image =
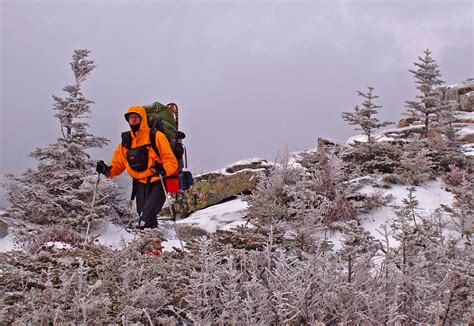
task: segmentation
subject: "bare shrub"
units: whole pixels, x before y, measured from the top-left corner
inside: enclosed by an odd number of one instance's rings
[[[358,207],[362,209],[365,213],[373,209],[376,209],[381,207],[387,204],[393,199],[393,195],[386,195],[386,192],[382,189],[374,189],[374,191],[369,194],[370,195],[365,196],[361,203]]]

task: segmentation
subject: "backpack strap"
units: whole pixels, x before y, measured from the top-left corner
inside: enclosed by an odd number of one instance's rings
[[[152,129],[150,129],[150,144],[153,149],[157,155],[157,156],[161,158],[159,151],[156,144],[156,129],[154,128]]]
[[[128,149],[130,149],[132,144],[132,136],[130,131],[125,131],[127,132],[122,132],[121,136],[122,142],[122,146]]]
[[[176,126],[177,131],[179,127],[179,110],[177,106],[175,106],[176,110],[175,114]]]

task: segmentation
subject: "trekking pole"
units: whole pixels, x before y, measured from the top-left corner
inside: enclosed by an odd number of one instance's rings
[[[160,180],[165,194],[168,201],[169,206],[172,217],[172,219],[174,222],[174,228],[177,236],[180,243],[181,248],[184,252],[184,247],[181,239],[177,230],[176,223],[176,216],[173,204],[172,204],[170,196],[166,189],[165,184],[163,180],[164,178],[162,174],[160,174]]]
[[[94,211],[96,197],[100,180],[101,173],[98,173],[98,177],[96,182],[92,200],[90,213],[89,215],[87,227],[84,244],[87,243],[87,240],[89,233],[91,221],[91,217]]]

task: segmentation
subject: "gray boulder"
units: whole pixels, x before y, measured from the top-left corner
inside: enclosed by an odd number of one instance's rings
[[[182,218],[196,211],[219,203],[227,199],[232,198],[240,194],[251,192],[256,187],[259,176],[273,166],[265,160],[259,159],[237,162],[227,167],[222,170],[195,176],[194,181],[194,185],[183,194],[178,195],[177,206],[178,216]]]

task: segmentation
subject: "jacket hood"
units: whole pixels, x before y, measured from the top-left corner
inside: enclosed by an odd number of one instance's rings
[[[124,116],[128,123],[128,115],[132,113],[136,113],[136,114],[140,115],[141,119],[139,130],[149,130],[147,119],[147,117],[145,109],[141,106],[131,106],[124,115]]]

